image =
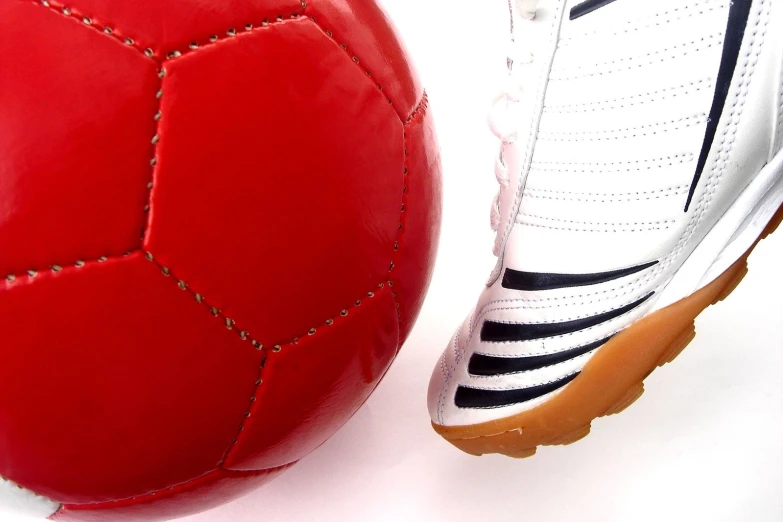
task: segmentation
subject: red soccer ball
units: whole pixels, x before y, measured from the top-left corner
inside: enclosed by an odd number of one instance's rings
[[[415,320],[430,277],[440,223],[440,166],[427,99],[386,17],[372,0],[70,0],[0,0],[0,487],[0,500],[26,504],[30,512],[57,520],[138,520],[179,516],[217,505],[265,482],[321,445],[360,407],[384,375]]]

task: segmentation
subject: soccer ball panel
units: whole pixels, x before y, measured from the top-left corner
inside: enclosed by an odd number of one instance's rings
[[[74,6],[54,0],[0,0],[0,264],[0,482],[11,485],[12,495],[0,495],[0,504],[32,501],[31,508],[59,520],[158,520],[194,513],[226,501],[263,482],[320,445],[356,412],[384,375],[417,314],[431,271],[440,217],[440,176],[436,143],[420,86],[388,21],[372,0],[168,0],[73,0]]]
[[[3,363],[0,367],[0,475],[57,502],[84,503],[108,501],[136,496],[184,482],[217,468],[246,414],[262,355],[234,334],[159,269],[140,254],[40,274],[34,281],[17,281],[0,292],[0,315],[3,319]]]
[[[0,278],[23,276],[28,272],[129,251],[140,246],[152,154],[156,86],[155,65],[133,49],[33,2],[5,1],[0,6],[0,19],[5,20],[0,35],[0,149]]]
[[[344,52],[307,18],[272,25],[168,62],[163,87],[158,153],[151,200],[151,224],[145,248],[189,285],[266,347],[287,343],[323,322],[386,279],[401,218],[403,167],[403,135],[401,122],[381,94]]]

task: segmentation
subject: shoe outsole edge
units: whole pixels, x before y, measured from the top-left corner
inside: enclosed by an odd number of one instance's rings
[[[612,339],[599,349],[586,365],[580,375],[545,403],[520,414],[479,424],[463,426],[444,426],[433,423],[435,431],[460,450],[473,455],[497,453],[516,458],[523,458],[533,456],[539,446],[567,445],[577,441],[589,434],[592,421],[597,418],[620,413],[636,401],[643,393],[645,379],[656,369],[674,360],[695,337],[695,319],[706,308],[723,300],[734,291],[747,273],[747,259],[757,244],[775,231],[783,220],[783,207],[781,207],[749,250],[721,275],[709,284],[691,295],[638,321]]]

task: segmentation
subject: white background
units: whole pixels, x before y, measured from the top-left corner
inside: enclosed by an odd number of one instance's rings
[[[497,456],[472,457],[459,452],[433,433],[425,405],[429,373],[454,330],[471,309],[494,262],[488,216],[496,187],[492,167],[498,144],[486,127],[485,117],[504,71],[508,25],[505,1],[387,0],[384,4],[405,39],[428,90],[442,148],[445,179],[445,208],[441,247],[431,291],[414,333],[376,393],[348,424],[325,445],[269,485],[226,506],[185,520],[189,522],[244,521],[507,521],[782,521],[783,513],[783,229],[760,244],[750,261],[750,274],[729,300],[709,309],[697,320],[697,338],[676,361],[648,377],[644,396],[621,415],[595,420],[591,435],[572,446],[541,448],[534,458],[517,461]]]

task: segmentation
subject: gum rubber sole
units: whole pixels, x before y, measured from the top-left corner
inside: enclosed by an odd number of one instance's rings
[[[467,453],[478,456],[490,453],[498,453],[517,458],[531,457],[540,445],[566,445],[577,441],[589,434],[592,420],[621,412],[635,402],[644,392],[644,380],[654,369],[674,360],[695,337],[695,319],[704,309],[725,299],[739,284],[747,273],[747,259],[759,241],[773,233],[783,220],[783,206],[777,212],[754,245],[728,269],[710,284],[686,298],[638,321],[616,336],[596,352],[586,365],[580,375],[544,404],[514,416],[474,425],[449,427],[432,424],[435,431],[456,447]]]

